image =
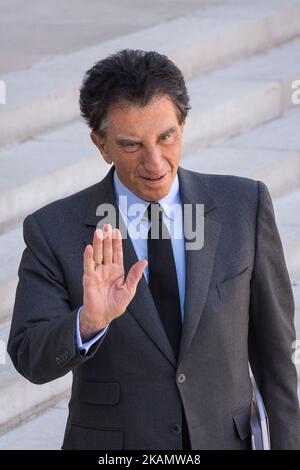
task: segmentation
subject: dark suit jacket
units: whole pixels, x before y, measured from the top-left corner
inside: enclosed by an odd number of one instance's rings
[[[182,403],[186,414],[192,449],[246,449],[249,444],[250,405],[252,393],[248,364],[249,360],[268,412],[273,449],[300,449],[300,428],[296,370],[291,358],[295,333],[293,324],[294,306],[292,291],[268,190],[263,183],[240,177],[201,174],[179,168],[178,173],[182,203],[205,204],[204,222],[205,238],[203,249],[196,251],[186,251],[186,279],[185,312],[179,358],[177,364],[143,275],[134,298],[123,315],[113,321],[103,338],[83,357],[76,347],[75,330],[77,312],[83,301],[83,251],[86,243],[91,243],[97,221],[96,208],[102,202],[116,204],[112,180],[114,166],[102,181],[78,193],[50,204],[27,217],[24,222],[24,238],[27,246],[22,257],[8,350],[17,370],[32,382],[41,384],[73,371],[73,384],[63,449],[181,449],[181,435]],[[130,238],[123,240],[125,273],[137,259]]]

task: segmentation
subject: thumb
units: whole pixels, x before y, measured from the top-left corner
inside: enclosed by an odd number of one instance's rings
[[[147,260],[143,260],[136,262],[130,269],[127,275],[127,277],[125,282],[130,292],[134,293],[136,289],[138,283],[141,278],[142,274],[148,263]]]

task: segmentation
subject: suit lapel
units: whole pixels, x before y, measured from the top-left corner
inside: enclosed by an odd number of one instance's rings
[[[204,204],[204,211],[202,215],[204,218],[204,243],[202,248],[198,250],[185,250],[186,282],[184,310],[184,317],[178,363],[178,366],[190,345],[199,323],[206,303],[214,262],[221,226],[220,224],[210,219],[209,217],[216,205],[215,202],[211,196],[200,182],[199,174],[195,174],[179,167],[178,172],[182,204],[192,204],[195,211],[195,203]]]
[[[92,193],[89,204],[86,219],[86,233],[84,237],[84,244],[92,244],[93,235],[98,222],[100,227],[102,217],[96,215],[97,208],[101,203],[110,204],[115,208],[116,216],[116,220],[110,220],[111,224],[117,227],[121,230],[122,234],[126,234],[126,238],[122,238],[125,276],[133,264],[138,261],[131,239],[128,235],[122,218],[119,213],[113,185],[113,175],[114,167],[113,167],[102,181],[95,186],[95,190]],[[128,306],[128,310],[145,332],[152,340],[172,364],[176,367],[176,359],[160,319],[158,312],[156,308],[149,288],[143,275],[138,285],[136,293],[133,299]]]

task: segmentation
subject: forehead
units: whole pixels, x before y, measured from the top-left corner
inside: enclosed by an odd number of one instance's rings
[[[131,136],[139,136],[145,133],[158,132],[162,131],[168,127],[178,125],[178,120],[175,106],[169,97],[165,96],[156,99],[146,106],[140,106],[127,104],[125,105],[115,105],[108,109],[106,131],[115,135],[119,134]]]

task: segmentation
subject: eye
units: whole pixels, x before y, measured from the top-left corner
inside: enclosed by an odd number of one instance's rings
[[[125,149],[129,151],[135,151],[138,147],[139,145],[138,144],[133,142],[134,143],[129,143],[131,142],[127,143],[124,146]]]
[[[167,144],[173,144],[175,141],[176,140],[175,133],[171,132],[173,133],[170,133],[166,134],[161,137],[161,141]]]

